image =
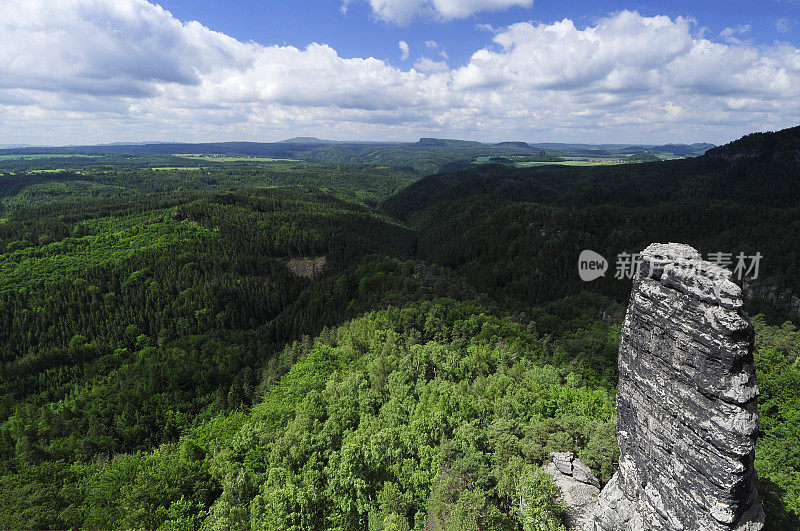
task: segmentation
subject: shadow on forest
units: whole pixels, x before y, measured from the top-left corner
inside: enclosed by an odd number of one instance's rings
[[[767,516],[765,531],[783,531],[791,529],[800,529],[800,516],[792,511],[788,510],[782,500],[785,495],[785,490],[778,485],[766,478],[759,478],[759,492],[764,509]]]

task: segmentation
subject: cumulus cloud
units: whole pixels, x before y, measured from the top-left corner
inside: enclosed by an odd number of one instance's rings
[[[660,78],[658,70],[691,50],[693,43],[688,20],[680,18],[673,21],[667,16],[647,18],[631,12],[624,12],[616,16],[603,20],[596,26],[580,30],[569,18],[552,24],[517,23],[495,35],[494,40],[501,48],[498,52],[486,48],[475,53],[468,65],[454,72],[455,87],[465,89],[488,88],[513,84],[518,88],[549,90],[593,89],[600,91],[646,92],[657,87]]]
[[[420,57],[414,64],[414,68],[420,72],[429,73],[442,73],[449,72],[450,69],[446,62],[442,61],[438,61],[425,57]]]
[[[196,23],[182,24],[159,7],[143,2],[94,2],[66,0],[55,5],[51,2],[33,0],[24,2],[0,1],[0,24],[3,34],[0,38],[0,86],[86,93],[136,96],[152,93],[156,82],[199,84],[200,79],[193,65],[194,60],[201,55],[214,62],[248,60],[247,55],[231,56],[237,48],[234,40],[222,34],[209,32]]]
[[[413,72],[404,72],[374,58],[342,58],[328,45],[313,43],[303,49],[287,46],[264,46],[253,43],[243,43],[194,22],[182,23],[160,7],[141,0],[65,0],[55,5],[46,0],[31,0],[12,9],[8,2],[0,2],[0,89],[13,89],[38,99],[44,105],[67,94],[81,95],[86,100],[103,97],[158,101],[172,98],[192,108],[264,102],[297,105],[380,108],[414,103],[416,91],[407,89],[425,81]],[[408,50],[407,44],[400,42],[401,50]]]
[[[23,3],[0,0],[0,141],[7,143],[87,143],[100,141],[170,139],[191,140],[250,139],[272,140],[302,134],[343,138],[397,139],[440,135],[500,140],[508,138],[621,141],[725,140],[753,130],[775,129],[800,122],[800,49],[785,43],[757,46],[750,43],[698,36],[688,18],[648,17],[627,10],[583,28],[566,19],[552,23],[521,23],[494,30],[486,47],[475,51],[466,63],[451,69],[446,62],[422,56],[407,70],[375,58],[341,57],[333,47],[315,42],[303,48],[242,42],[193,22],[181,22],[163,9],[144,0],[29,0]],[[402,55],[408,59],[411,46],[399,44]],[[440,46],[425,45],[433,54],[442,51]]]
[[[409,58],[410,54],[410,47],[407,42],[403,41],[399,41],[398,45],[401,52],[401,60],[405,61]]]
[[[533,4],[533,0],[343,0],[343,9],[346,10],[348,5],[357,1],[362,1],[369,4],[375,17],[381,20],[405,26],[417,17],[430,17],[442,20],[449,20],[469,17],[478,12],[495,11],[504,10],[514,6],[529,7]]]

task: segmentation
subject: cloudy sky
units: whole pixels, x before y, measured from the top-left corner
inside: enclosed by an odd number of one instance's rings
[[[430,136],[496,141],[507,140],[583,142],[725,142],[751,131],[772,130],[800,124],[800,0],[674,2],[578,0],[166,0],[158,4],[140,0],[0,0],[0,144],[81,144],[123,141],[272,141],[294,136],[355,140],[410,140]]]

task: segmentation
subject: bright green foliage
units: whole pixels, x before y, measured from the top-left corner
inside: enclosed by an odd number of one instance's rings
[[[31,287],[31,283],[42,284],[51,284],[80,274],[90,267],[100,267],[119,264],[137,254],[151,252],[162,252],[168,247],[188,242],[195,243],[214,234],[207,229],[189,221],[178,222],[163,216],[142,216],[95,220],[82,224],[82,230],[91,234],[83,237],[68,237],[59,241],[40,246],[32,246],[0,254],[0,291],[15,290]]]
[[[219,454],[217,479],[227,487],[209,514],[212,528],[300,529],[317,528],[346,529],[416,529],[431,517],[444,529],[515,529],[524,522],[525,529],[555,529],[563,514],[551,482],[535,472],[552,451],[577,451],[601,472],[615,468],[614,412],[610,392],[565,383],[574,378],[542,363],[546,349],[539,340],[514,323],[483,314],[475,305],[442,302],[372,313],[337,330],[324,333],[278,384],[271,386],[229,448]]]
[[[800,335],[794,325],[788,322],[779,327],[766,325],[759,315],[753,320],[756,328],[756,346],[755,357],[759,386],[761,394],[759,400],[760,432],[756,450],[756,465],[760,481],[760,491],[771,519],[772,529],[787,529],[800,527],[800,392]]]

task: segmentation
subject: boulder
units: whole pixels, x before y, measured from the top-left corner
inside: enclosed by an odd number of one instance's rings
[[[560,489],[562,493],[562,498],[568,510],[567,515],[567,528],[571,530],[580,530],[589,522],[595,509],[600,491],[600,483],[587,465],[577,458],[570,452],[563,453],[551,453],[551,462],[543,469],[553,477],[555,483]]]

